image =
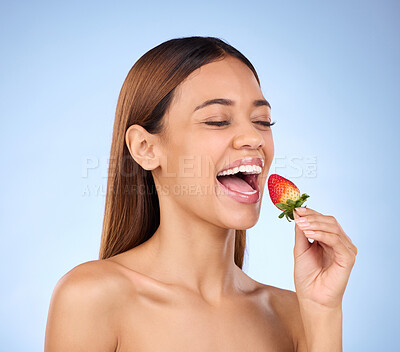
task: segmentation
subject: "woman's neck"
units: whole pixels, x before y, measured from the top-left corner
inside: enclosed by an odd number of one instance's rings
[[[143,249],[147,263],[147,270],[152,277],[164,282],[181,286],[201,295],[205,301],[217,303],[225,297],[233,295],[241,291],[240,277],[244,274],[234,262],[235,229],[227,229],[221,228],[201,219],[192,217],[183,210],[179,211],[176,206],[174,211],[162,212],[164,207],[160,206],[160,225],[151,238],[143,244]]]

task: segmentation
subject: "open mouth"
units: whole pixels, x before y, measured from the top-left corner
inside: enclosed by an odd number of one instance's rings
[[[245,194],[253,194],[259,191],[258,184],[258,174],[254,173],[248,173],[240,171],[231,175],[217,176],[218,181],[223,185],[230,190],[235,192],[239,192]]]

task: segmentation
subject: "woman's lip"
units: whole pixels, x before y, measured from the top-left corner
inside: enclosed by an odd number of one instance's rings
[[[219,171],[218,171],[217,175],[222,172],[229,169],[243,165],[256,165],[262,167],[260,168],[264,168],[264,161],[262,158],[258,157],[244,157],[246,158],[239,159],[230,164]]]

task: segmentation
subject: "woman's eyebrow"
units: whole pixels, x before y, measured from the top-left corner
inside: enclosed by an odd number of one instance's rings
[[[235,102],[229,99],[219,98],[215,98],[217,99],[211,99],[204,102],[196,107],[193,112],[194,112],[200,109],[213,104],[219,104],[227,106],[233,106]],[[262,106],[268,106],[271,110],[271,106],[267,100],[263,99],[257,99],[253,101],[253,106],[257,107]]]

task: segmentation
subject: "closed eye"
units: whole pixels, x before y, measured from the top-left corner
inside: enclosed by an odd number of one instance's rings
[[[214,125],[218,126],[229,125],[229,121],[209,121],[205,122],[205,124],[210,125]]]
[[[213,125],[221,127],[221,126],[225,125],[229,125],[231,123],[228,121],[206,121],[208,122],[203,122],[208,125]],[[272,122],[272,123],[268,121],[256,121],[253,123],[257,123],[261,125],[269,127],[274,125],[276,122],[277,121]]]
[[[272,122],[272,123],[268,121],[255,121],[255,123],[258,123],[262,125],[270,127],[271,126],[275,124],[276,122],[277,121]]]

